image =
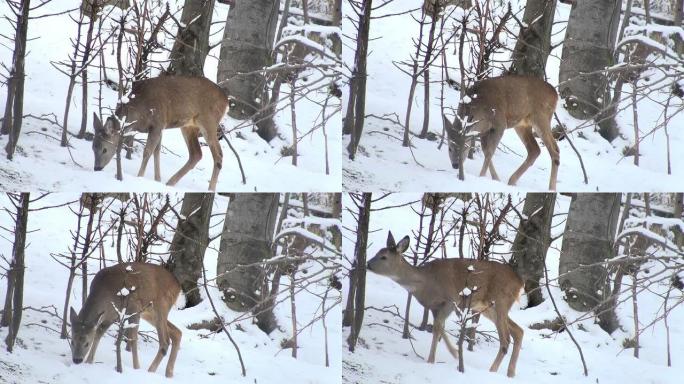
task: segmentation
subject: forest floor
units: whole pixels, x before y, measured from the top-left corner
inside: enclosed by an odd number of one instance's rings
[[[532,330],[530,325],[556,319],[557,315],[547,292],[543,291],[545,301],[539,306],[523,310],[526,300],[524,294],[519,304],[514,304],[509,316],[524,329],[525,333],[514,380],[506,377],[506,369],[510,356],[510,349],[497,373],[490,373],[489,368],[499,348],[494,324],[483,318],[479,323],[478,332],[490,335],[488,341],[480,333],[473,351],[464,353],[465,373],[458,373],[457,362],[449,353],[443,342],[438,345],[435,365],[429,365],[426,361],[433,334],[416,329],[422,318],[423,308],[413,299],[410,315],[411,340],[402,339],[403,321],[392,313],[404,313],[407,294],[406,290],[388,278],[368,272],[366,285],[365,316],[355,353],[348,352],[346,345],[343,354],[343,382],[348,384],[375,383],[393,384],[408,383],[442,383],[446,381],[476,383],[587,383],[614,384],[637,383],[680,383],[684,373],[684,314],[681,305],[670,313],[669,319],[672,366],[667,366],[666,332],[662,320],[651,327],[644,327],[662,313],[662,297],[667,289],[667,284],[656,284],[638,294],[639,317],[642,328],[640,358],[633,357],[633,349],[623,349],[622,342],[634,334],[632,302],[629,292],[620,296],[621,303],[617,310],[620,328],[609,335],[596,324],[593,316],[586,316],[569,308],[557,286],[559,252],[563,238],[561,236],[553,241],[547,255],[547,265],[553,297],[581,348],[588,368],[588,376],[584,376],[580,356],[567,331],[557,333],[548,329]],[[369,260],[384,246],[389,228],[397,240],[407,234],[415,241],[411,231],[418,227],[419,216],[408,207],[372,211],[370,223],[367,256]],[[396,206],[420,199],[422,195],[394,194],[372,207]],[[566,216],[556,214],[553,220],[552,237],[563,233]],[[459,327],[453,313],[446,322],[446,328],[455,344]],[[555,213],[566,213],[571,199],[558,195]],[[492,254],[509,253],[509,245],[492,247]],[[346,211],[342,222],[345,227],[355,227],[354,221]],[[353,255],[353,242],[344,242],[345,254]],[[503,229],[502,236],[512,241],[516,233]],[[681,292],[672,290],[671,303],[676,301]],[[659,268],[652,264],[651,273],[657,275]],[[344,340],[349,335],[349,328],[343,328]],[[420,210],[420,201],[411,207]],[[622,284],[628,284],[632,280],[626,277]],[[623,285],[623,292],[630,289]]]
[[[166,130],[163,135],[161,161],[162,184],[154,181],[152,158],[144,177],[136,178],[142,155],[142,145],[138,143],[132,160],[123,160],[123,181],[115,180],[116,166],[114,160],[101,172],[93,172],[94,158],[90,141],[70,137],[70,149],[60,147],[61,128],[69,78],[53,67],[53,63],[67,60],[73,49],[70,41],[76,34],[77,25],[66,14],[38,19],[29,25],[29,34],[24,105],[24,114],[54,119],[53,114],[57,116],[58,125],[31,117],[25,117],[17,150],[13,161],[7,161],[4,152],[0,159],[0,190],[7,191],[155,191],[169,190],[165,183],[187,160],[187,148],[179,129]],[[299,131],[298,166],[291,165],[292,157],[282,155],[280,150],[292,144],[291,116],[287,98],[289,87],[284,83],[281,93],[283,97],[275,118],[280,133],[269,144],[252,131],[253,126],[226,116],[222,122],[228,132],[237,126],[244,127],[230,133],[229,138],[241,158],[247,180],[243,185],[237,160],[225,141],[221,141],[224,158],[216,190],[264,192],[285,190],[331,192],[338,191],[341,183],[341,121],[339,113],[327,118],[327,139],[320,128],[312,131],[313,126],[321,122],[321,106],[327,95],[325,89],[312,92],[298,101],[296,111]],[[204,158],[172,190],[207,190],[213,166],[212,156],[201,138]],[[68,125],[69,131],[74,134],[78,132],[81,122],[81,85],[77,83],[71,103]],[[205,64],[205,76],[215,82],[220,44],[210,51]],[[98,83],[90,83],[89,90],[88,132],[92,132],[92,111],[97,109]],[[116,91],[103,87],[102,107],[116,107]],[[55,1],[41,8],[36,14],[60,12],[65,11],[65,3]],[[215,44],[222,35],[220,22],[212,25],[211,45]],[[213,20],[225,20],[228,8],[217,4]],[[1,49],[0,61],[7,63],[12,62],[11,49]],[[170,49],[174,41],[165,34],[160,34],[160,44]],[[339,105],[339,100],[331,98],[326,112],[328,116]],[[109,64],[115,62],[110,42],[105,50]],[[96,67],[89,71],[90,81],[101,78]],[[11,36],[9,24],[4,20],[0,30]],[[4,89],[0,94],[0,105],[4,106],[7,95]],[[0,136],[0,145],[3,149],[7,142],[7,136]],[[9,14],[5,3],[0,5],[0,13]],[[165,60],[164,56],[152,55],[152,60]],[[178,2],[171,2],[172,12],[179,6]],[[145,134],[137,134],[136,139],[145,139]],[[114,70],[109,73],[109,78],[116,78]],[[326,175],[326,155],[330,172]],[[325,153],[325,139],[329,153]]]
[[[424,90],[422,77],[416,89],[410,121],[412,149],[402,147],[403,127],[411,78],[396,66],[411,70],[405,64],[415,52],[414,41],[419,34],[419,24],[421,0],[391,2],[374,12],[370,28],[365,127],[355,160],[349,160],[346,148],[344,152],[343,184],[346,190],[363,191],[504,191],[517,190],[542,191],[548,188],[551,160],[540,140],[541,154],[534,164],[520,179],[516,188],[506,185],[508,179],[523,161],[526,153],[524,146],[512,128],[506,131],[492,159],[502,182],[493,181],[489,176],[478,177],[484,156],[478,148],[474,160],[465,160],[465,181],[458,180],[457,171],[451,167],[446,145],[438,148],[440,142],[417,138],[423,124]],[[663,119],[663,105],[668,95],[665,91],[639,96],[639,126],[641,133],[640,166],[633,165],[634,157],[625,157],[622,150],[634,144],[633,118],[629,95],[632,87],[625,85],[617,121],[622,135],[610,144],[595,131],[596,125],[570,117],[559,101],[556,111],[559,119],[572,134],[572,140],[583,160],[589,181],[585,184],[580,162],[567,139],[559,141],[561,160],[558,176],[557,191],[668,191],[684,189],[684,158],[675,150],[684,144],[684,130],[676,128],[684,125],[684,114],[680,113],[670,120],[670,146],[674,149],[671,159],[672,175],[667,174],[666,136],[663,129],[654,129]],[[556,9],[552,42],[553,49],[547,64],[546,72],[549,83],[557,87],[562,42],[566,24],[560,22],[569,19],[570,6],[559,3]],[[440,137],[443,125],[440,104],[441,59],[437,59],[430,73],[430,120],[429,131],[433,137]],[[451,45],[447,48],[447,62],[453,68],[450,76],[458,81],[458,48]],[[457,108],[460,93],[446,86],[444,92],[444,108]],[[491,56],[495,66],[510,61],[510,50],[504,50]],[[515,40],[502,32],[501,43],[512,50]],[[681,108],[682,100],[674,96],[669,114]],[[353,49],[344,50],[345,62],[353,62]],[[524,2],[512,1],[513,11],[518,12]],[[344,19],[343,30],[352,30],[351,21]],[[349,142],[349,134],[343,138],[345,149]],[[454,26],[448,23],[445,27],[450,31]],[[554,118],[552,127],[558,125]]]
[[[291,382],[312,384],[339,383],[341,372],[341,339],[339,306],[330,311],[326,317],[330,367],[325,366],[325,331],[320,320],[301,330],[298,337],[299,346],[297,359],[291,357],[291,349],[281,349],[281,341],[291,338],[291,315],[289,299],[276,307],[275,314],[280,327],[267,336],[248,318],[230,326],[230,331],[241,351],[248,375],[242,377],[236,352],[224,333],[216,333],[205,330],[189,330],[187,326],[215,318],[207,298],[196,307],[182,310],[172,309],[168,319],[183,331],[181,346],[172,381],[164,377],[165,357],[156,373],[148,373],[147,368],[157,351],[156,334],[153,327],[143,321],[140,328],[144,335],[139,343],[141,369],[133,370],[130,353],[122,351],[123,374],[116,373],[115,340],[116,330],[113,326],[102,340],[93,364],[73,365],[68,341],[59,338],[60,319],[50,314],[55,311],[61,316],[64,303],[68,271],[50,256],[56,253],[67,252],[72,245],[69,229],[76,228],[76,217],[67,207],[30,212],[27,243],[23,318],[14,352],[8,354],[4,345],[0,349],[0,384],[65,383],[176,383],[257,383],[261,384]],[[321,296],[327,284],[325,280],[311,285],[296,294],[297,314],[301,326],[320,315]],[[205,260],[207,279],[212,280],[216,274],[216,263],[220,238],[216,238],[207,249]],[[210,285],[209,290],[220,314],[228,322],[240,316],[226,307],[217,288]],[[79,198],[73,194],[57,193],[37,202],[33,208],[64,203]],[[78,277],[70,299],[75,309],[80,309],[80,280]],[[11,255],[12,243],[3,239],[0,243],[0,255]],[[214,212],[225,212],[227,199],[216,197]],[[116,258],[114,248],[108,241],[104,248],[109,260]],[[331,306],[340,297],[333,293],[327,298],[326,307]],[[167,244],[151,250],[151,254],[167,251]],[[214,215],[212,225],[220,224],[223,215]],[[6,284],[0,284],[0,298],[5,296]],[[1,328],[0,339],[4,340],[8,328]],[[99,269],[99,264],[95,262],[88,268],[92,271]],[[3,226],[11,226],[5,216],[1,222]],[[162,237],[171,238],[172,234],[160,233]],[[287,293],[287,287],[283,286],[280,291]],[[78,203],[74,203],[71,208],[78,209]],[[1,198],[4,207],[7,198]]]

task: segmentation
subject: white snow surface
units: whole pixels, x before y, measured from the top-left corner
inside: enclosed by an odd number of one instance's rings
[[[632,357],[633,349],[622,349],[623,339],[634,337],[631,297],[627,294],[620,297],[627,301],[619,305],[617,313],[621,327],[610,336],[597,325],[592,317],[571,325],[571,330],[581,347],[588,366],[588,377],[584,376],[579,355],[567,332],[555,333],[547,329],[535,330],[529,328],[530,324],[556,319],[556,314],[546,291],[543,292],[545,300],[540,306],[524,310],[525,297],[514,305],[509,315],[525,332],[515,377],[511,379],[506,376],[506,369],[510,356],[510,348],[497,373],[490,373],[489,368],[497,353],[499,345],[495,338],[488,342],[479,335],[473,352],[464,351],[465,373],[458,373],[456,360],[451,356],[443,342],[438,344],[435,365],[426,362],[433,334],[411,327],[411,341],[401,338],[403,323],[394,313],[404,313],[407,294],[406,290],[388,278],[369,272],[366,276],[365,317],[355,352],[343,351],[343,382],[348,384],[459,383],[551,383],[560,384],[583,383],[619,384],[634,383],[680,383],[684,370],[684,315],[684,307],[678,306],[669,315],[671,349],[673,358],[671,368],[666,365],[666,335],[662,321],[655,326],[644,330],[641,336],[640,359]],[[369,259],[385,245],[388,229],[397,237],[409,234],[418,227],[419,218],[410,208],[420,211],[419,202],[407,207],[372,211],[370,218],[367,255]],[[650,293],[647,289],[639,294],[639,314],[642,327],[662,312],[662,298],[667,290],[666,285],[657,285]],[[547,255],[547,266],[550,280],[557,278],[562,237],[553,241]],[[399,193],[372,204],[372,208],[401,205],[420,199],[422,194]],[[584,314],[571,309],[561,298],[562,294],[556,283],[550,288],[562,315],[571,323]],[[411,306],[410,321],[416,327],[421,323],[423,308],[414,299]],[[456,315],[452,314],[446,321],[446,329],[455,344],[459,327]],[[555,213],[568,213],[570,197],[558,196]],[[483,318],[479,322],[478,331],[496,335],[496,329],[491,321]],[[344,228],[356,228],[356,222],[346,210],[343,214]],[[553,225],[563,229],[567,215],[555,215]],[[451,240],[447,242],[447,254],[457,258],[458,250]],[[495,245],[490,251],[510,254],[510,245]],[[345,241],[345,255],[353,255],[354,241]],[[673,290],[669,307],[681,297],[681,292]],[[504,228],[501,235],[513,241],[515,233]],[[525,195],[513,195],[513,203],[519,202]],[[469,254],[470,241],[466,241],[464,253]],[[346,340],[350,328],[344,327],[343,332]],[[347,196],[342,203],[352,204]]]
[[[297,317],[300,328],[298,358],[291,358],[291,349],[281,349],[280,342],[291,337],[291,316],[289,299],[277,306],[275,312],[280,327],[267,336],[248,318],[230,326],[231,334],[241,349],[247,372],[246,378],[241,376],[237,355],[224,332],[212,333],[206,330],[190,330],[186,326],[214,318],[210,304],[202,290],[203,302],[192,308],[181,310],[173,308],[168,319],[183,331],[180,351],[176,362],[173,380],[163,377],[167,359],[163,359],[156,373],[148,373],[147,369],[158,349],[154,328],[145,321],[140,321],[140,330],[153,338],[146,341],[139,339],[141,369],[133,370],[131,354],[122,350],[123,374],[116,373],[115,339],[116,329],[112,326],[101,342],[93,364],[73,365],[68,341],[59,339],[60,321],[53,316],[28,309],[24,313],[14,353],[8,353],[3,346],[0,350],[0,384],[23,384],[46,383],[54,384],[93,383],[101,384],[128,383],[162,384],[179,383],[222,383],[266,384],[273,383],[335,384],[340,382],[341,370],[341,319],[339,305],[327,313],[330,367],[325,368],[324,349],[324,330],[320,321],[307,328],[303,328],[316,314],[320,315],[320,298],[327,284],[325,280],[297,293]],[[28,227],[31,232],[27,239],[24,306],[51,311],[54,305],[61,317],[68,274],[67,270],[50,257],[50,253],[67,252],[72,243],[69,229],[76,228],[76,216],[66,207],[30,212]],[[219,239],[211,242],[204,257],[208,280],[215,278]],[[227,308],[220,298],[220,291],[211,283],[209,289],[220,314],[228,322],[243,315]],[[35,203],[34,207],[54,205],[74,200],[74,194],[57,193]],[[81,306],[80,276],[76,279],[70,302],[78,312]],[[0,255],[11,255],[12,244],[4,238],[0,240]],[[116,253],[108,239],[104,248],[111,265],[115,263]],[[214,213],[225,212],[227,199],[216,196]],[[327,307],[340,298],[332,289],[326,302]],[[0,218],[0,226],[12,226],[4,213]],[[150,251],[166,252],[169,245],[154,246]],[[93,273],[99,269],[99,262],[89,264],[89,270]],[[223,214],[214,215],[212,225],[218,225]],[[6,285],[4,281],[0,285],[0,296],[5,297]],[[4,340],[8,330],[0,327],[0,339]],[[6,197],[0,195],[0,207],[8,204]],[[317,266],[304,264],[314,274]],[[279,290],[287,294],[287,284]],[[72,209],[78,210],[78,203],[72,203]],[[171,239],[172,234],[159,233]]]
[[[438,142],[418,138],[423,122],[423,79],[419,79],[414,98],[410,122],[412,150],[402,146],[403,128],[388,119],[404,121],[411,78],[396,67],[399,62],[407,62],[415,52],[414,42],[419,34],[419,24],[422,0],[393,1],[373,10],[370,31],[365,127],[355,160],[350,161],[344,149],[343,184],[346,190],[391,192],[454,191],[543,191],[548,189],[551,161],[548,152],[539,139],[541,154],[514,187],[507,185],[508,179],[523,162],[526,155],[525,147],[512,128],[506,130],[493,158],[501,182],[493,181],[490,176],[478,177],[485,156],[478,149],[474,159],[465,161],[465,181],[458,180],[458,171],[452,168],[445,144],[438,150]],[[560,156],[557,191],[645,191],[663,191],[684,190],[684,156],[672,151],[672,175],[667,175],[666,137],[662,128],[652,132],[662,121],[666,92],[652,92],[639,101],[640,167],[633,164],[634,156],[623,157],[623,149],[634,144],[633,116],[629,97],[630,85],[623,88],[623,99],[617,119],[622,135],[610,144],[595,131],[595,124],[572,118],[562,106],[563,101],[559,100],[556,111],[560,120],[565,124],[584,162],[589,184],[585,184],[579,160],[567,140],[559,140]],[[552,42],[556,48],[551,52],[546,68],[547,80],[556,87],[565,28],[570,11],[570,5],[557,3]],[[430,110],[429,131],[439,136],[442,131],[440,100],[441,59],[437,59],[431,71]],[[684,145],[684,114],[679,113],[669,123],[671,149]],[[459,101],[459,92],[445,86],[445,108],[451,119]],[[452,68],[451,77],[459,80],[457,43],[447,47],[447,62]],[[493,66],[500,65],[497,60],[510,61],[510,50],[503,49],[493,55]],[[514,14],[521,18],[524,1],[511,1]],[[350,67],[354,61],[354,48],[344,50],[344,60]],[[501,33],[501,43],[512,50],[516,40]],[[674,96],[668,115],[681,108],[682,100]],[[349,18],[344,18],[343,30],[356,32]],[[345,2],[343,13],[357,16]],[[451,34],[454,26],[448,23],[444,30]],[[343,141],[346,148],[351,137],[345,134]],[[516,22],[510,22],[508,26],[517,30]],[[426,42],[429,24],[424,31]],[[353,39],[347,43],[355,47]],[[455,10],[458,19],[460,10]],[[558,123],[553,119],[552,127]],[[500,74],[496,69],[493,76]]]
[[[212,154],[200,138],[204,158],[173,189],[165,185],[169,178],[187,162],[187,148],[179,129],[167,129],[163,132],[161,160],[161,183],[154,180],[153,158],[149,163],[145,177],[137,177],[142,157],[142,145],[138,143],[132,160],[123,160],[123,181],[115,180],[116,166],[114,159],[102,172],[93,172],[94,158],[90,142],[70,137],[70,150],[59,146],[61,127],[28,116],[24,120],[14,160],[9,162],[3,153],[0,160],[0,190],[7,191],[175,191],[207,191],[213,167]],[[269,143],[261,139],[250,124],[225,116],[222,122],[227,132],[240,125],[238,138],[234,130],[228,137],[240,156],[247,180],[243,185],[237,160],[225,141],[221,140],[223,163],[217,186],[218,191],[311,191],[330,192],[339,190],[341,183],[341,121],[339,112],[329,118],[326,126],[329,153],[330,173],[325,172],[325,139],[321,128],[310,131],[321,122],[321,107],[326,97],[326,89],[311,93],[296,103],[297,126],[299,133],[298,166],[291,165],[292,157],[281,157],[281,149],[292,144],[291,120],[288,96],[290,89],[286,82],[281,89],[281,104],[275,118],[280,134]],[[29,36],[25,86],[24,113],[39,116],[53,113],[62,125],[68,81],[68,77],[54,68],[51,63],[66,60],[73,52],[70,40],[75,38],[77,26],[66,14],[31,21],[28,32]],[[79,82],[74,89],[68,123],[69,131],[77,134],[81,123],[81,86]],[[205,76],[215,82],[220,45],[209,52],[205,65]],[[62,12],[75,7],[62,0],[44,5],[32,15]],[[98,109],[96,83],[90,83],[89,91],[88,131],[93,132],[92,111]],[[228,7],[217,3],[211,37],[219,37],[220,20],[226,20]],[[103,119],[110,115],[106,108],[116,107],[116,91],[103,87]],[[0,62],[11,63],[12,51],[3,47],[0,51]],[[116,63],[111,42],[105,50],[108,64]],[[170,49],[174,39],[160,33],[160,43]],[[3,19],[0,30],[5,35],[13,35],[9,23]],[[326,116],[339,106],[338,99],[330,98]],[[90,68],[89,81],[99,80],[98,68]],[[172,13],[182,7],[183,1],[171,0]],[[4,85],[0,94],[3,112],[7,95]],[[167,53],[151,55],[152,60],[165,60]],[[0,13],[10,15],[7,5],[3,2],[0,6]],[[308,75],[310,81],[317,79],[316,73],[304,72],[301,77]],[[4,148],[8,136],[0,136],[0,145]],[[147,135],[138,133],[136,139],[145,140]],[[116,9],[111,14],[117,19],[120,10]],[[78,19],[78,9],[70,14]],[[115,69],[108,74],[115,79]]]

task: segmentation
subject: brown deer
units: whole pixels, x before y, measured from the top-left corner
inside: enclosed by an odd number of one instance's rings
[[[524,332],[522,328],[510,319],[508,312],[523,290],[523,282],[510,266],[496,262],[467,259],[444,259],[431,261],[420,266],[412,266],[402,256],[409,246],[410,237],[406,236],[397,244],[389,231],[386,247],[380,250],[367,264],[368,270],[394,280],[412,294],[420,304],[431,311],[434,317],[433,336],[427,363],[434,363],[437,344],[442,337],[451,354],[458,360],[458,350],[450,342],[445,331],[445,321],[449,315],[457,309],[461,311],[467,309],[483,315],[492,321],[497,329],[500,345],[498,353],[490,368],[490,372],[496,372],[508,350],[511,335],[513,340],[513,351],[509,362],[507,374],[510,378],[514,376]]]
[[[154,154],[154,166],[155,180],[160,182],[160,155],[162,131],[167,128],[180,127],[189,152],[189,158],[185,165],[168,180],[167,185],[173,186],[202,159],[202,152],[198,139],[201,134],[209,146],[214,162],[213,170],[209,186],[209,190],[215,190],[223,156],[219,141],[218,129],[220,121],[224,115],[229,104],[228,99],[220,87],[206,78],[179,76],[163,76],[134,82],[128,101],[117,106],[115,113],[103,123],[94,112],[94,125],[95,135],[92,147],[95,157],[94,171],[100,171],[111,161],[124,134],[135,131],[148,134],[138,177],[144,176],[149,158]],[[121,123],[126,124],[122,132]]]
[[[524,172],[532,165],[540,154],[540,149],[532,132],[537,132],[548,151],[552,160],[549,190],[555,190],[558,168],[560,161],[559,149],[551,130],[551,122],[558,98],[556,90],[548,83],[535,77],[515,75],[506,75],[479,81],[465,91],[466,95],[458,107],[458,114],[453,123],[443,114],[443,122],[449,141],[449,155],[453,167],[457,169],[462,162],[466,152],[465,147],[467,137],[473,133],[479,136],[485,158],[479,177],[485,176],[488,168],[493,180],[500,180],[493,166],[492,158],[505,129],[513,127],[525,146],[528,155],[523,163],[513,174],[508,181],[508,185],[515,185]],[[467,127],[463,128],[463,121],[467,122]]]
[[[166,377],[172,377],[176,358],[179,350],[182,332],[167,319],[170,310],[176,301],[181,290],[180,284],[172,274],[161,266],[143,263],[124,263],[100,270],[92,280],[88,297],[84,306],[78,314],[70,307],[72,361],[78,365],[85,359],[86,363],[92,363],[100,340],[110,326],[121,321],[119,313],[125,309],[125,316],[129,318],[124,326],[127,343],[126,349],[132,351],[133,365],[136,370],[140,367],[137,349],[137,341],[138,325],[141,317],[156,328],[159,341],[159,349],[148,370],[154,373],[166,353],[170,344],[171,350],[166,368]]]

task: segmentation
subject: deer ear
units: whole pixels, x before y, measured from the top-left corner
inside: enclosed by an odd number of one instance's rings
[[[452,124],[448,117],[444,114],[442,114],[444,127],[448,130],[452,127]]]
[[[70,321],[72,324],[76,323],[78,319],[78,315],[74,309],[72,308],[74,307],[70,307]]]
[[[396,247],[396,244],[392,234],[389,230],[387,240],[386,247],[392,249]]]
[[[103,125],[98,115],[94,112],[93,113],[93,121],[95,133],[96,132],[105,130],[104,129]]]
[[[400,254],[405,252],[408,248],[409,247],[410,239],[408,236],[406,236],[400,240],[396,247],[396,251]]]

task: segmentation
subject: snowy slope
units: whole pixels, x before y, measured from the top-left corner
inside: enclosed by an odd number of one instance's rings
[[[329,117],[326,129],[329,152],[330,172],[326,174],[325,136],[320,128],[305,136],[315,126],[321,122],[321,107],[326,97],[325,89],[311,93],[297,103],[297,120],[300,139],[298,166],[291,166],[291,157],[281,157],[281,148],[290,146],[292,141],[291,117],[287,99],[289,88],[285,83],[281,92],[283,99],[275,119],[279,127],[279,136],[269,143],[260,139],[249,124],[226,117],[222,123],[229,132],[239,125],[240,138],[232,131],[230,141],[240,155],[247,179],[246,184],[242,184],[237,161],[225,141],[221,142],[224,155],[223,166],[218,182],[217,190],[244,191],[337,191],[341,182],[341,142],[339,113]],[[133,159],[123,161],[124,179],[122,183],[115,179],[116,167],[113,160],[102,172],[93,172],[94,160],[90,141],[70,138],[71,150],[58,146],[62,129],[54,124],[28,117],[24,121],[15,159],[10,162],[2,155],[0,161],[0,189],[15,191],[35,190],[48,191],[155,191],[169,190],[164,183],[187,162],[187,149],[179,129],[166,130],[163,136],[161,162],[162,184],[154,181],[151,160],[144,178],[136,178],[142,155],[142,145],[138,144]],[[73,52],[70,40],[76,36],[77,27],[67,14],[34,20],[29,26],[28,54],[26,64],[26,81],[24,113],[36,116],[54,113],[61,126],[69,77],[56,70],[51,63],[66,60]],[[203,145],[203,157],[200,163],[177,184],[175,190],[207,190],[212,168],[212,157],[207,147]],[[205,67],[205,76],[215,81],[222,31],[220,22],[226,19],[228,7],[217,3],[213,19],[211,44],[216,46],[209,54]],[[80,128],[81,85],[76,84],[69,114],[69,131],[75,134]],[[35,15],[60,12],[71,8],[73,4],[63,0],[56,0],[36,11]],[[90,132],[92,132],[92,110],[98,110],[97,98],[98,88],[96,82],[89,85],[90,102],[88,115]],[[117,95],[115,91],[104,87],[102,107],[115,108]],[[10,64],[13,52],[3,47],[0,51],[0,61]],[[325,115],[330,115],[339,105],[339,99],[331,98]],[[160,43],[169,48],[174,44],[171,37],[160,33]],[[115,63],[114,49],[110,44],[105,51],[109,63]],[[12,34],[10,25],[4,20],[0,25],[0,32],[7,35]],[[89,71],[90,82],[99,79],[97,67]],[[0,90],[0,104],[4,110],[7,89]],[[179,9],[183,1],[170,1],[173,11]],[[0,5],[1,14],[9,13],[5,3]],[[1,136],[0,145],[4,147],[8,137]],[[152,57],[157,60],[165,61],[165,54]],[[135,138],[145,140],[145,134],[138,134]],[[77,19],[78,10],[70,13]]]
[[[493,159],[502,182],[493,181],[490,177],[478,177],[484,156],[481,151],[476,152],[474,160],[465,160],[465,181],[459,181],[449,161],[446,145],[438,150],[438,142],[418,139],[423,119],[423,84],[421,78],[416,89],[410,122],[413,150],[400,146],[404,128],[386,119],[404,121],[411,78],[396,67],[397,62],[408,62],[415,52],[414,41],[419,35],[419,25],[421,0],[392,2],[374,11],[370,29],[366,107],[366,120],[356,160],[350,161],[345,149],[343,184],[346,189],[362,191],[504,191],[515,190],[506,184],[509,176],[522,164],[526,153],[523,144],[512,129],[506,131]],[[617,120],[624,136],[609,144],[596,132],[594,124],[574,119],[567,114],[559,102],[556,112],[571,133],[573,141],[583,159],[588,176],[588,184],[584,184],[579,160],[566,139],[559,142],[561,157],[557,187],[559,191],[668,191],[684,189],[684,157],[675,151],[672,156],[672,175],[667,175],[666,142],[663,129],[646,136],[663,119],[662,110],[667,94],[654,92],[639,102],[639,126],[642,133],[640,167],[633,166],[633,157],[622,157],[623,148],[633,145],[633,122],[629,100],[623,101]],[[518,190],[543,191],[548,187],[551,162],[547,150],[542,145],[540,157],[518,182]],[[556,87],[565,25],[559,22],[569,19],[570,6],[559,3],[557,7],[552,45],[557,45],[548,60],[546,72],[549,82]],[[441,135],[442,125],[439,97],[441,73],[439,67],[441,60],[437,60],[431,72],[430,132]],[[673,149],[684,144],[684,116],[680,113],[670,121],[670,143]],[[448,65],[455,68],[451,76],[458,79],[458,50],[452,43],[447,50]],[[458,104],[459,92],[445,87],[445,107],[455,108]],[[508,61],[511,57],[507,50],[495,54],[494,60]],[[344,52],[346,63],[353,63],[354,45]],[[502,44],[512,49],[516,40],[502,35]],[[681,107],[682,100],[674,97],[669,114]],[[520,11],[523,1],[512,1],[513,11]],[[345,20],[344,30],[355,31],[349,20]],[[631,91],[628,85],[624,88],[623,99]],[[344,147],[349,143],[349,136],[344,136]],[[453,13],[459,21],[461,10]],[[445,29],[452,31],[449,23]]]
[[[430,366],[426,361],[433,334],[411,328],[411,341],[400,338],[403,324],[399,317],[391,314],[399,312],[403,316],[406,300],[406,290],[388,278],[368,272],[366,290],[366,311],[356,351],[352,354],[345,349],[343,356],[343,383],[442,383],[447,382],[482,383],[679,383],[684,372],[684,311],[680,305],[669,316],[671,349],[673,358],[672,367],[667,368],[665,330],[661,321],[654,327],[646,329],[641,336],[641,359],[634,359],[631,349],[623,350],[622,345],[623,339],[633,337],[632,299],[620,305],[617,312],[621,327],[610,336],[602,330],[590,318],[573,324],[571,330],[581,347],[588,366],[589,376],[584,378],[579,355],[567,332],[555,333],[549,330],[531,330],[528,325],[556,318],[556,314],[545,290],[545,301],[539,306],[521,311],[522,304],[514,304],[509,316],[524,329],[525,333],[515,376],[512,380],[505,376],[510,353],[505,357],[498,373],[488,372],[499,346],[496,339],[487,341],[480,335],[473,352],[465,352],[465,374],[458,373],[456,363],[442,342],[437,349],[436,364]],[[392,231],[396,239],[408,234],[415,241],[410,231],[418,228],[418,216],[408,207],[373,211],[370,220],[368,258],[373,257],[378,250],[384,247],[388,229]],[[662,295],[667,290],[666,286],[658,285],[639,294],[639,316],[643,325],[662,313]],[[547,256],[548,279],[557,279],[559,251],[562,241],[562,236],[553,242]],[[551,290],[562,314],[570,323],[584,315],[571,309],[564,302],[559,288],[552,286]],[[402,204],[419,199],[421,195],[395,194],[379,203],[374,203],[375,208]],[[423,308],[414,300],[411,307],[410,322],[417,327],[422,318]],[[445,324],[454,341],[459,333],[456,317],[452,314]],[[489,333],[496,338],[496,329],[490,321],[482,318],[477,331]],[[571,199],[559,195],[556,205],[555,213],[566,213]],[[553,235],[563,233],[565,215],[555,215]],[[345,227],[356,228],[353,220],[348,214],[343,217]],[[353,255],[353,240],[344,244],[346,255]],[[495,247],[492,252],[510,252],[509,245]],[[511,240],[515,235],[514,231],[504,229],[501,234]],[[682,293],[673,291],[670,299],[675,302]],[[450,240],[447,252],[458,253]],[[524,196],[513,196],[514,203]],[[412,206],[420,211],[420,202]],[[350,329],[344,328],[344,336],[348,335]],[[656,265],[650,272],[655,274]]]
[[[117,361],[114,353],[115,327],[101,340],[94,364],[73,365],[68,341],[59,339],[60,321],[53,316],[29,309],[25,310],[14,353],[8,353],[3,346],[0,351],[0,383],[53,383],[172,383],[270,383],[291,382],[317,384],[339,384],[341,368],[341,343],[339,306],[333,308],[327,315],[330,367],[325,368],[324,351],[324,330],[320,321],[301,331],[299,340],[298,360],[290,357],[291,349],[280,349],[281,340],[290,338],[291,314],[289,300],[276,307],[276,317],[281,328],[268,335],[259,330],[248,318],[230,326],[230,331],[240,348],[248,375],[241,378],[237,355],[224,333],[215,334],[205,330],[189,330],[188,325],[214,318],[209,302],[205,299],[199,306],[183,310],[172,309],[168,319],[184,332],[172,381],[164,377],[165,358],[155,374],[146,371],[158,348],[155,339],[139,342],[141,370],[134,370],[129,352],[122,352],[123,374],[117,374],[114,370]],[[55,306],[61,317],[68,271],[50,257],[51,253],[67,252],[72,242],[69,230],[76,227],[76,217],[66,207],[33,212],[29,216],[29,230],[36,230],[29,234],[26,255],[24,306],[37,309],[42,308],[52,313]],[[300,327],[320,314],[320,296],[325,290],[325,280],[297,293],[297,314]],[[219,245],[218,238],[208,246],[205,263],[208,280],[215,278],[217,253]],[[220,292],[210,285],[211,296],[221,315],[229,322],[242,315],[228,309],[220,299]],[[75,194],[54,194],[36,203],[34,207],[60,204],[75,199]],[[227,200],[217,196],[215,203],[212,232],[219,230]],[[75,309],[80,309],[80,278],[71,296]],[[4,239],[0,243],[0,255],[11,255],[11,243]],[[156,334],[150,325],[143,321],[139,329],[152,338],[156,338]],[[325,306],[330,307],[339,297],[333,289],[329,295]],[[116,257],[114,248],[109,246],[109,239],[104,248],[110,260]],[[12,225],[4,214],[0,222],[3,227]],[[5,297],[6,284],[3,279],[0,290],[0,296]],[[167,252],[168,245],[157,247],[157,252]],[[90,271],[98,270],[97,263],[91,263]],[[2,327],[0,337],[4,340],[7,330]],[[160,233],[170,240],[172,233]],[[4,206],[7,199],[3,197],[0,202]],[[280,292],[288,292],[285,284]],[[78,203],[74,203],[71,208],[78,209]],[[118,201],[112,207],[119,210]]]

